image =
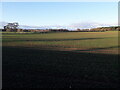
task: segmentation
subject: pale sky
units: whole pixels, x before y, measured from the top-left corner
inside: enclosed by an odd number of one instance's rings
[[[85,24],[86,22],[88,26],[88,23],[104,24],[115,25],[118,23],[118,3],[116,2],[3,2],[2,5],[2,21],[9,22],[17,22],[22,25],[40,26],[56,26],[54,25],[61,26],[65,26],[84,23]]]

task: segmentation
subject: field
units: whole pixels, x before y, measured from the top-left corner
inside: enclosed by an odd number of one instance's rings
[[[52,50],[69,51],[85,52],[96,53],[118,54],[118,32],[112,31],[114,32],[72,32],[54,33],[36,34],[28,33],[30,34],[21,34],[17,33],[7,34],[4,33],[2,39],[3,37],[3,46],[19,47],[23,47],[41,49],[45,50],[46,49]]]
[[[6,32],[2,33],[2,44],[3,72],[3,88],[60,88],[58,87],[65,88],[63,87],[70,88],[118,88],[119,84],[118,85],[119,79],[120,79],[118,74],[119,68],[118,58],[119,54],[118,51],[119,47],[118,42],[118,32],[116,31],[111,31],[107,32],[75,32],[43,33],[10,33]]]

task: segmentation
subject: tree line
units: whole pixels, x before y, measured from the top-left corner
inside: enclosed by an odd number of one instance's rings
[[[19,26],[20,25],[16,22],[12,23],[9,23],[3,27],[5,28],[1,30],[3,31],[10,32],[70,32],[70,30],[66,29],[22,29],[18,28]],[[97,28],[85,29],[79,29],[79,28],[73,31],[76,32],[98,32],[111,31],[120,31],[120,26],[115,26],[113,27],[101,27]]]

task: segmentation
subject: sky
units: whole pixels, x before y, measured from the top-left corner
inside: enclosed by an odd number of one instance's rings
[[[1,22],[17,22],[21,25],[35,26],[56,27],[64,27],[79,28],[77,27],[83,28],[88,27],[88,28],[97,26],[116,25],[117,25],[118,21],[118,3],[116,2],[2,2],[2,18]]]

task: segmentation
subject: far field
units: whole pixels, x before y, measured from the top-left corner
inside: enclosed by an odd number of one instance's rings
[[[21,47],[38,49],[43,50],[51,50],[68,51],[84,52],[95,53],[100,53],[118,54],[118,47],[119,49],[118,40],[118,31],[110,31],[106,32],[68,32],[50,33],[37,33],[39,34],[33,33],[23,33],[25,34],[16,33],[8,32],[10,33],[5,32],[3,33],[2,38],[3,46]]]

